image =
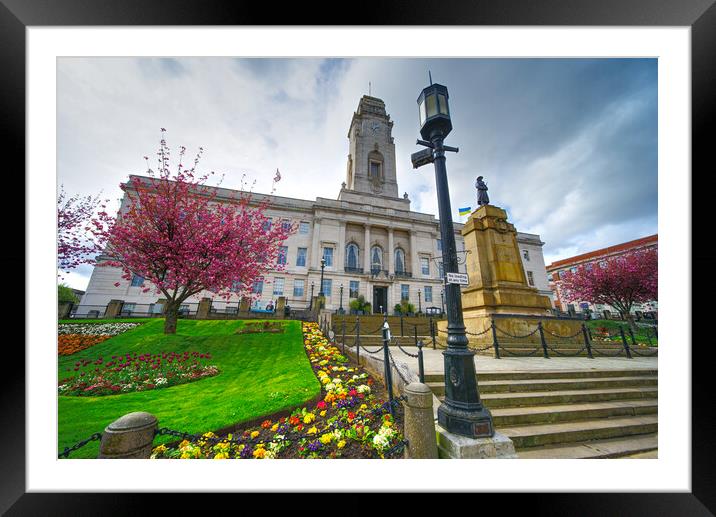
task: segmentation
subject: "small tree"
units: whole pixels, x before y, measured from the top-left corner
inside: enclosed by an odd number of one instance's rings
[[[58,302],[65,302],[78,303],[79,301],[78,297],[70,287],[64,284],[58,284]]]
[[[148,178],[133,177],[127,184],[119,185],[125,192],[127,201],[116,218],[112,218],[105,212],[100,212],[96,233],[110,259],[98,265],[120,267],[127,281],[135,274],[142,277],[166,297],[165,335],[176,333],[178,309],[186,299],[203,291],[209,291],[229,300],[233,293],[250,295],[253,282],[270,269],[281,269],[276,263],[281,244],[294,229],[292,225],[276,224],[271,226],[265,213],[269,203],[269,197],[260,202],[254,202],[250,193],[244,192],[227,200],[217,201],[217,189],[203,184],[212,173],[197,177],[195,171],[203,151],[200,147],[191,169],[184,168],[182,161],[186,149],[181,147],[176,174],[172,176],[169,169],[169,152],[162,127],[162,137],[158,154],[158,176],[148,167]],[[281,178],[277,170],[273,185]],[[143,293],[151,290],[146,286]]]
[[[105,209],[107,200],[100,202],[99,195],[82,197],[78,195],[68,197],[61,184],[57,202],[57,220],[58,228],[57,241],[58,269],[66,273],[84,263],[92,263],[94,258],[99,249],[89,226],[92,218],[99,208]]]
[[[359,295],[358,297],[350,301],[349,304],[349,308],[357,312],[370,313],[371,309],[371,304],[366,301],[364,295]]]
[[[614,307],[629,323],[630,327],[634,328],[633,318],[631,312],[633,305],[658,299],[658,252],[654,247],[649,249],[636,251],[612,258],[606,259],[598,264],[583,265],[578,267],[576,272],[567,272],[561,282],[561,289],[567,302],[585,301],[595,304],[605,304]]]

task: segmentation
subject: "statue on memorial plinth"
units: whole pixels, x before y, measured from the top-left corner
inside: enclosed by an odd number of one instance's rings
[[[478,176],[476,180],[475,187],[478,191],[477,198],[477,202],[478,206],[486,205],[489,204],[489,198],[487,192],[488,188],[486,184],[482,180],[484,176]]]

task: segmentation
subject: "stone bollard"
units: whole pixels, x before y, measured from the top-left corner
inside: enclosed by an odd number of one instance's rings
[[[196,319],[208,319],[212,304],[212,300],[210,298],[204,297],[199,302],[197,310]]]
[[[405,449],[405,457],[416,459],[438,459],[436,432],[433,411],[433,394],[428,386],[417,382],[413,382],[405,387],[404,392],[407,398],[405,405],[404,422],[404,435],[409,444]]]
[[[102,436],[98,458],[109,459],[149,459],[156,430],[158,426],[158,421],[154,415],[144,412],[132,412],[121,417],[107,426]]]

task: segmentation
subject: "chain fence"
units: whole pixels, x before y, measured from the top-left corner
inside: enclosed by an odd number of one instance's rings
[[[68,458],[71,453],[83,447],[89,443],[93,441],[100,440],[102,437],[102,433],[94,433],[88,438],[79,442],[74,445],[70,447],[66,447],[58,456],[58,458]]]

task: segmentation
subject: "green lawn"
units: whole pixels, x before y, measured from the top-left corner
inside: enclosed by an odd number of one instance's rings
[[[220,375],[185,384],[148,391],[96,397],[58,397],[58,445],[60,451],[97,432],[102,432],[107,425],[124,414],[135,411],[145,411],[153,414],[159,419],[159,426],[192,433],[212,431],[299,405],[319,395],[320,387],[304,351],[300,321],[287,321],[285,334],[254,334],[236,335],[235,331],[244,324],[242,320],[179,320],[177,335],[163,335],[163,319],[144,319],[145,324],[76,354],[59,357],[59,379],[68,376],[67,368],[73,369],[75,361],[82,358],[93,359],[131,352],[144,353],[197,351],[211,353],[212,359],[207,363],[216,365],[221,371]],[[95,441],[70,454],[70,458],[97,458],[99,442]],[[155,440],[155,445],[171,439],[163,435]]]
[[[615,339],[621,339],[619,333],[619,327],[623,328],[628,342],[631,346],[632,342],[628,329],[628,322],[619,320],[610,320],[601,319],[597,320],[590,320],[586,321],[587,326],[594,332],[597,328],[604,327],[609,328],[609,332],[616,335]],[[649,344],[649,339],[654,347],[658,344],[658,338],[655,334],[653,328],[649,328],[642,325],[637,324],[637,330],[633,333],[638,343]]]

